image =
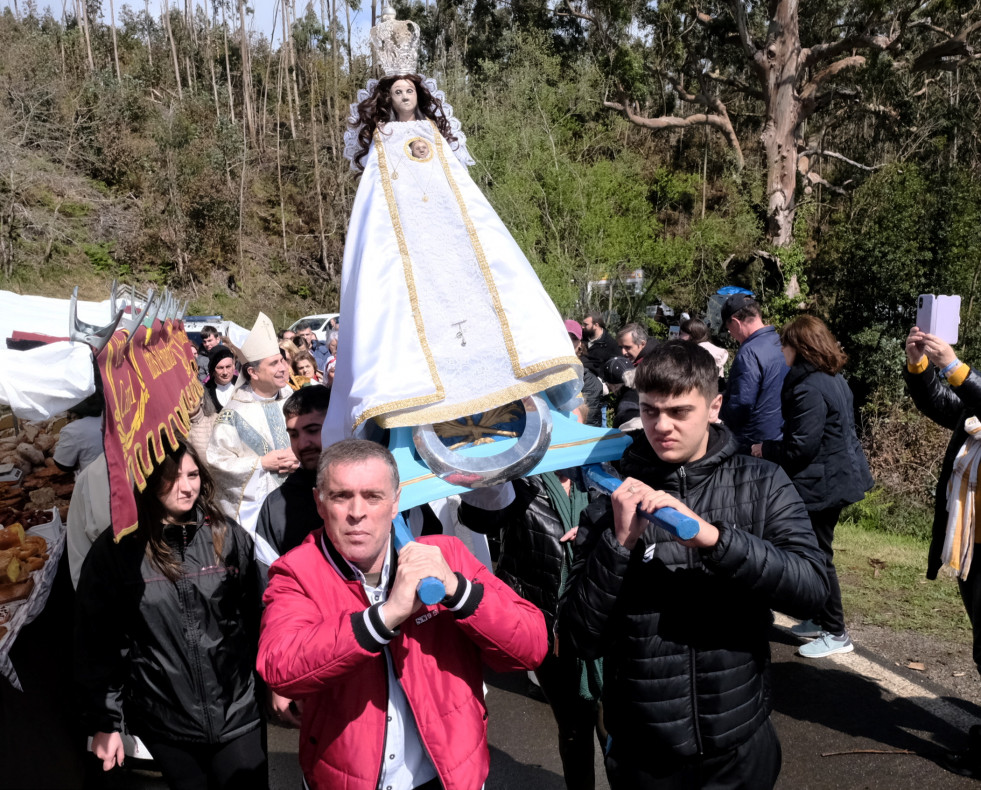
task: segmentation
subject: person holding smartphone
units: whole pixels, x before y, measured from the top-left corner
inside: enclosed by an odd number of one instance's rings
[[[907,364],[903,374],[910,394],[919,411],[936,423],[954,432],[944,457],[937,485],[932,536],[928,556],[927,579],[936,579],[940,568],[946,565],[956,572],[961,596],[973,627],[973,656],[981,673],[981,561],[976,565],[972,562],[977,532],[974,492],[970,483],[971,472],[981,459],[981,376],[968,365],[960,361],[949,343],[914,326],[906,339]],[[981,725],[974,725],[969,730],[969,746],[964,752],[948,754],[941,762],[947,769],[962,775],[981,778]]]

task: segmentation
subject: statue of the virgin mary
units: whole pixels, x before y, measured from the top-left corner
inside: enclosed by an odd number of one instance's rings
[[[385,78],[370,81],[351,108],[345,154],[362,174],[347,235],[342,273],[340,342],[324,440],[371,435],[372,423],[384,429],[443,422],[501,407],[536,393],[547,392],[553,405],[569,409],[581,389],[582,371],[561,318],[522,251],[467,171],[472,163],[458,120],[434,81],[417,74],[418,26],[396,20],[388,7],[371,34],[372,51]]]

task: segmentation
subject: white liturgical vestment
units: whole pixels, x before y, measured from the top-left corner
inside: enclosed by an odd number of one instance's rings
[[[288,387],[283,388],[276,398],[266,399],[258,397],[247,383],[236,391],[227,405],[217,417],[207,452],[207,462],[216,484],[219,505],[225,516],[237,522],[254,537],[259,510],[266,496],[280,486],[287,476],[267,471],[261,467],[261,457],[274,450],[290,448],[290,443],[282,410],[283,405],[293,391]]]

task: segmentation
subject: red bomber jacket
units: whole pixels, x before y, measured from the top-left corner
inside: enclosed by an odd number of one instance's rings
[[[370,605],[362,584],[355,578],[342,576],[334,567],[349,571],[320,529],[272,565],[266,593],[257,665],[260,674],[277,694],[303,702],[299,752],[300,766],[311,789],[376,790],[382,765],[388,700],[387,671],[383,647],[365,624],[365,611]],[[450,568],[471,582],[465,605],[453,612],[441,603],[421,608],[402,625],[388,645],[396,674],[405,692],[425,748],[445,790],[479,790],[488,775],[489,762],[482,664],[498,671],[535,669],[547,652],[547,633],[542,613],[503,584],[454,537],[432,536],[419,541],[439,546]],[[324,551],[335,554],[333,566]]]

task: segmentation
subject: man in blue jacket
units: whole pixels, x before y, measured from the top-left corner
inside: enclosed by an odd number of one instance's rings
[[[739,452],[749,455],[752,444],[782,439],[781,388],[788,369],[782,353],[779,337],[775,328],[762,322],[760,308],[754,298],[747,294],[732,294],[722,307],[722,323],[740,346],[732,365],[720,415],[723,422],[736,436]]]

